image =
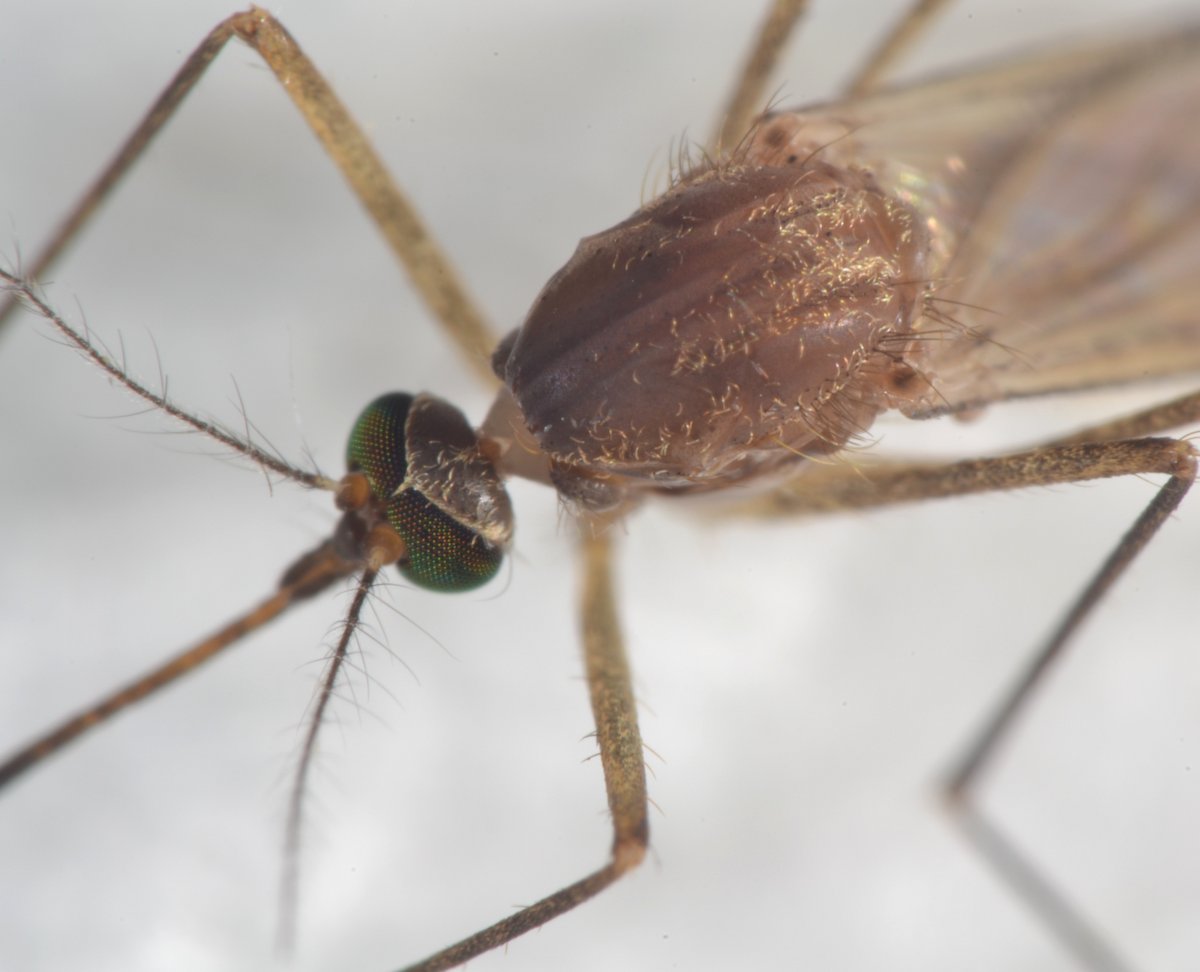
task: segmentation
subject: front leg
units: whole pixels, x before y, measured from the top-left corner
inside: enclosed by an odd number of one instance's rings
[[[611,860],[604,867],[416,964],[406,967],[402,972],[432,972],[454,968],[475,957],[499,947],[569,911],[598,894],[643,860],[648,842],[648,809],[643,748],[637,721],[631,673],[620,633],[612,583],[611,544],[607,536],[590,535],[588,523],[582,526],[583,590],[581,612],[585,669],[614,835]]]

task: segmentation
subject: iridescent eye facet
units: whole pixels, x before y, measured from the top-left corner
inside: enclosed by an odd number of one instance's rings
[[[415,584],[428,589],[449,592],[467,591],[481,586],[496,575],[503,557],[503,549],[442,509],[411,484],[405,484],[409,473],[408,419],[416,398],[402,392],[381,396],[365,408],[354,424],[347,450],[348,470],[365,474],[374,498],[385,506],[386,520],[407,545],[407,557],[398,564],[401,573]]]

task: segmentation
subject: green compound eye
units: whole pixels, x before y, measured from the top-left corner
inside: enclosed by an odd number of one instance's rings
[[[366,407],[355,422],[347,448],[348,469],[365,474],[374,498],[386,505],[386,519],[408,547],[408,557],[397,565],[402,574],[413,583],[427,589],[446,592],[468,591],[484,584],[496,575],[503,557],[503,550],[435,505],[413,486],[397,492],[408,475],[408,452],[407,423],[415,397],[401,392],[383,395]]]

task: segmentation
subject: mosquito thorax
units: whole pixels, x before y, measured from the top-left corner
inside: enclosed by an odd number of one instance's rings
[[[347,448],[348,474],[338,492],[338,504],[347,511],[347,522],[339,531],[363,551],[364,560],[376,557],[395,562],[402,574],[416,585],[433,590],[452,592],[472,590],[496,575],[512,533],[512,508],[499,474],[462,412],[433,395],[393,393],[381,396],[366,407],[355,422]],[[398,538],[400,543],[389,547],[389,533]]]
[[[896,389],[913,376],[914,326],[922,305],[926,236],[912,210],[877,187],[868,173],[794,154],[764,165],[743,151],[737,158],[685,173],[671,189],[607,231],[583,239],[569,262],[546,284],[521,327],[501,343],[492,361],[529,433],[547,458],[550,477],[564,498],[586,509],[605,508],[623,492],[707,490],[742,484],[794,466],[806,457],[834,453],[868,428],[878,413],[895,405]]]

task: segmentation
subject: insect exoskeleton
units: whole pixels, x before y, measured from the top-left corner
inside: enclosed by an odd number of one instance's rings
[[[778,475],[807,457],[834,453],[870,426],[878,413],[929,392],[927,383],[912,381],[922,346],[916,331],[923,296],[928,239],[914,212],[881,190],[868,173],[821,162],[817,144],[779,146],[787,121],[771,122],[729,160],[686,171],[672,188],[613,228],[584,239],[569,262],[546,284],[521,328],[508,336],[494,355],[494,366],[509,388],[485,424],[485,433],[500,441],[532,440],[547,459],[547,477],[569,503],[584,512],[606,512],[620,505],[627,493],[712,490]],[[528,441],[517,449],[517,462],[527,463]]]

